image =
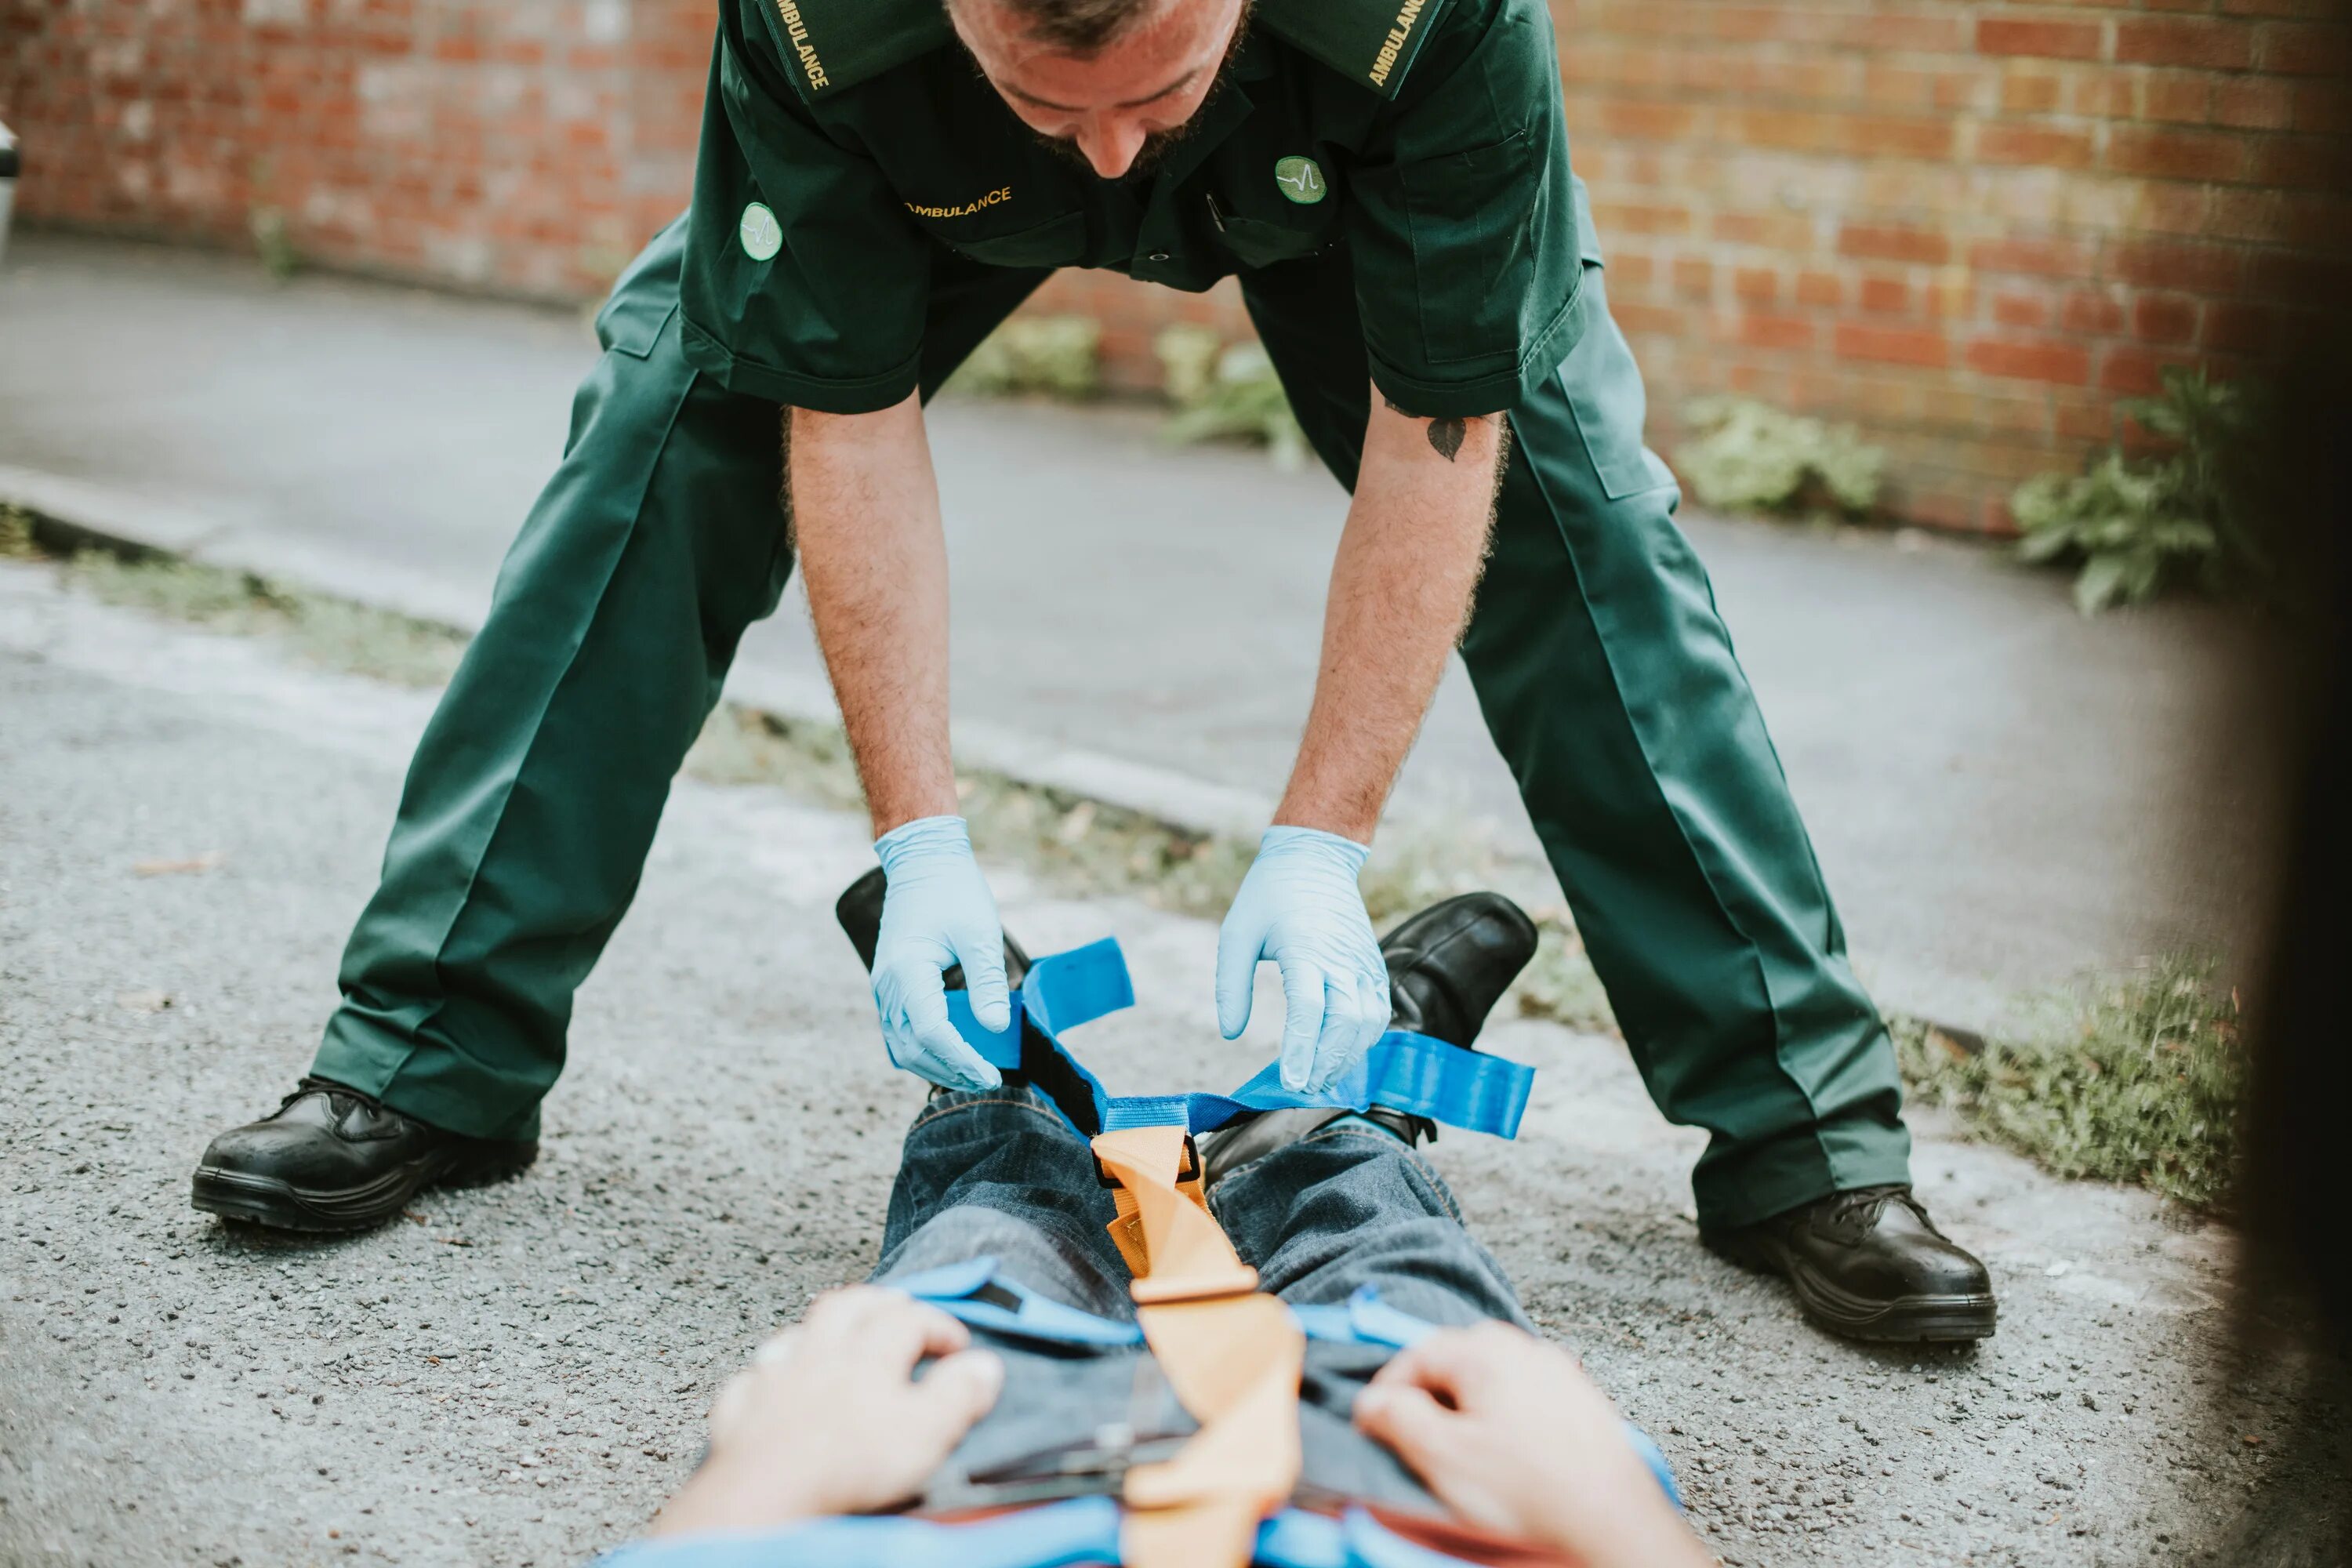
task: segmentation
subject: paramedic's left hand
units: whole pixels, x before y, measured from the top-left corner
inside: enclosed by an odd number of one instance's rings
[[[1329,1088],[1364,1056],[1390,1025],[1391,1008],[1388,973],[1357,882],[1368,847],[1318,829],[1278,826],[1269,829],[1221,928],[1215,984],[1220,1027],[1226,1039],[1238,1037],[1250,1019],[1255,966],[1268,957],[1278,964],[1285,994],[1286,1017],[1280,1057],[1282,1082],[1293,1091],[1319,1091]]]
[[[749,1365],[723,1385],[710,1411],[709,1452],[702,1466],[658,1517],[653,1534],[677,1534],[772,1529],[798,1520],[882,1510],[908,1501],[999,1396],[1004,1368],[995,1353],[972,1348],[965,1325],[944,1312],[885,1287],[855,1287],[821,1296],[800,1322],[762,1343]],[[938,1358],[918,1380],[914,1369],[926,1358]]]

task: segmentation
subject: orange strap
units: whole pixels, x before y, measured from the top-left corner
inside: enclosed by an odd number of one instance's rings
[[[1114,1181],[1118,1216],[1108,1228],[1131,1269],[1139,1328],[1181,1405],[1200,1424],[1200,1430],[1170,1459],[1131,1469],[1125,1481],[1121,1553],[1129,1568],[1247,1568],[1259,1522],[1288,1500],[1301,1466],[1297,1407],[1305,1334],[1278,1299],[1257,1291],[1257,1271],[1242,1262],[1207,1207],[1198,1168],[1181,1126],[1150,1126],[1101,1133],[1091,1141],[1097,1159]]]

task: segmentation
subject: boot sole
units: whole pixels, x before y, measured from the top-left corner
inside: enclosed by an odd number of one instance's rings
[[[414,1195],[425,1190],[484,1184],[519,1173],[534,1163],[539,1149],[532,1143],[445,1152],[401,1165],[372,1182],[343,1189],[305,1189],[280,1179],[213,1165],[198,1165],[192,1181],[191,1200],[194,1208],[232,1220],[281,1230],[317,1234],[349,1233],[374,1227],[398,1214]]]
[[[1807,1320],[1842,1337],[1871,1342],[1939,1343],[1973,1342],[1993,1336],[1997,1329],[1997,1301],[1991,1293],[1916,1294],[1885,1301],[1847,1293],[1791,1261],[1785,1248],[1769,1240],[1745,1237],[1702,1236],[1706,1246],[1726,1259],[1748,1269],[1787,1279]]]

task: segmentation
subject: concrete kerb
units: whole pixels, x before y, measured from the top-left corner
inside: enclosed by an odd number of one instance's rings
[[[473,636],[488,615],[488,585],[478,594],[456,591],[436,579],[278,542],[232,519],[192,510],[131,491],[0,464],[0,507],[13,507],[31,516],[45,542],[66,549],[94,547],[132,555],[166,556],[257,575]],[[960,720],[952,730],[958,762],[1025,784],[1137,814],[1184,833],[1254,839],[1271,819],[1276,803],[1255,793],[1079,747],[985,721]],[[740,667],[730,674],[728,693],[735,702],[789,722],[841,724],[839,709],[826,684],[784,672]]]

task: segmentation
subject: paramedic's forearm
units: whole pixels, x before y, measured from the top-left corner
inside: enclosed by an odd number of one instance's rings
[[[953,815],[958,809],[950,754],[947,563],[938,495],[919,399],[912,395],[893,408],[854,416],[787,410],[789,488],[799,559],[814,626],[868,801],[877,837],[918,817]]]
[[[1369,844],[1389,790],[1409,750],[1467,613],[1483,563],[1506,427],[1501,416],[1432,420],[1412,416],[1385,404],[1375,390],[1363,460],[1330,582],[1318,681],[1307,731],[1276,823],[1318,828]]]

